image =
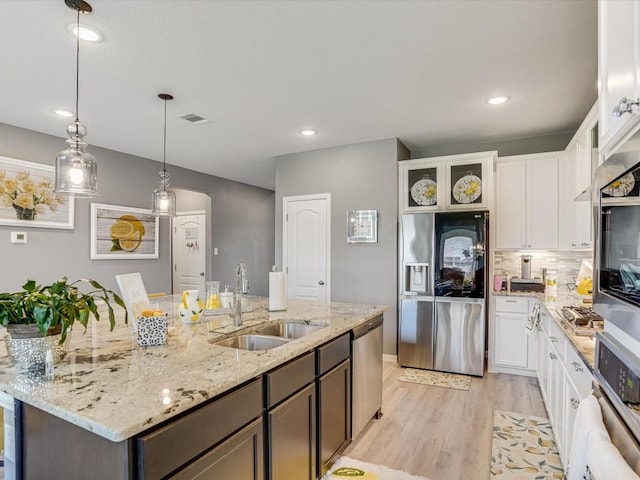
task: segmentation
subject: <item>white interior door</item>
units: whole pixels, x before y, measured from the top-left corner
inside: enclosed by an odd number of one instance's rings
[[[330,194],[323,194],[288,197],[283,198],[283,266],[287,275],[287,293],[288,297],[310,299],[330,302]]]
[[[206,253],[206,238],[205,231],[206,217],[204,213],[190,214],[179,214],[172,221],[172,229],[173,293],[179,293],[188,289],[198,289],[203,297],[205,291]]]

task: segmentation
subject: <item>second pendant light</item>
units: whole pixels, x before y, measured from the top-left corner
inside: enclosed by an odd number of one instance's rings
[[[167,101],[174,99],[171,94],[161,93],[157,96],[164,101],[164,108],[163,161],[163,169],[159,174],[161,178],[160,182],[160,187],[154,190],[153,195],[153,202],[152,213],[157,217],[172,217],[176,216],[176,196],[174,191],[168,189],[169,185],[169,174],[166,170],[166,155],[167,105]]]

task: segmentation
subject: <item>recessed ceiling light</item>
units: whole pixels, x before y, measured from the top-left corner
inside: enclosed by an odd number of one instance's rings
[[[58,108],[52,110],[53,112],[54,113],[60,117],[65,118],[70,118],[74,116],[74,113],[70,111],[64,109]]]
[[[97,42],[101,41],[103,37],[98,31],[91,27],[84,25],[80,24],[79,30],[77,24],[70,24],[67,28],[70,33],[74,36],[79,34],[80,39],[85,40],[91,42]]]
[[[318,132],[316,130],[310,129],[304,129],[306,130],[301,130],[299,133],[303,136],[313,136],[317,135]]]
[[[486,100],[486,104],[487,103],[491,105],[499,105],[505,103],[510,100],[510,97],[502,95],[501,96],[497,96],[491,97]]]

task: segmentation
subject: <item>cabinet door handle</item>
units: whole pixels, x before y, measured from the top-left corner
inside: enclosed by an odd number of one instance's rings
[[[553,360],[557,359],[558,358],[554,353],[550,352],[549,353],[550,359]]]
[[[618,105],[614,108],[612,113],[614,118],[620,118],[623,114],[632,112],[632,107],[640,105],[640,98],[636,99],[635,101],[630,99],[624,96],[620,101]]]
[[[577,409],[579,407],[580,401],[574,398],[570,398],[570,402],[571,406],[573,409]]]
[[[575,361],[572,361],[571,364],[574,368],[576,372],[583,372],[584,370],[584,368],[580,365],[581,364]]]

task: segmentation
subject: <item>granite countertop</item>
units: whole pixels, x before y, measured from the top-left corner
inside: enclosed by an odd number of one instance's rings
[[[7,355],[4,342],[0,343],[0,390],[22,401],[113,441],[122,441],[241,384],[342,334],[380,314],[389,307],[340,303],[321,304],[316,302],[289,299],[287,311],[267,312],[267,297],[246,297],[253,311],[243,314],[243,327],[235,327],[230,315],[205,317],[198,323],[186,325],[177,320],[171,322],[167,344],[161,346],[139,347],[130,325],[123,324],[121,311],[114,331],[110,332],[106,311],[99,322],[92,321],[84,334],[81,326],[72,332],[69,354],[55,367],[54,380],[48,380],[41,374],[17,372]],[[213,345],[211,343],[237,333],[245,333],[264,323],[284,320],[329,325],[304,337],[271,350],[254,352]],[[175,297],[159,301],[175,319]]]
[[[595,336],[576,335],[570,327],[566,320],[563,319],[557,311],[558,308],[571,305],[583,305],[581,298],[574,296],[568,290],[560,289],[557,292],[553,293],[540,294],[540,297],[551,316],[561,328],[579,355],[583,360],[592,372],[595,365]]]
[[[559,288],[555,291],[547,291],[543,293],[531,292],[512,292],[508,291],[492,292],[492,296],[508,296],[534,298],[538,299],[546,308],[552,317],[561,328],[570,341],[572,345],[589,368],[593,371],[595,363],[595,337],[576,335],[566,322],[557,312],[558,308],[571,305],[582,305],[582,298],[573,294],[567,288]]]

